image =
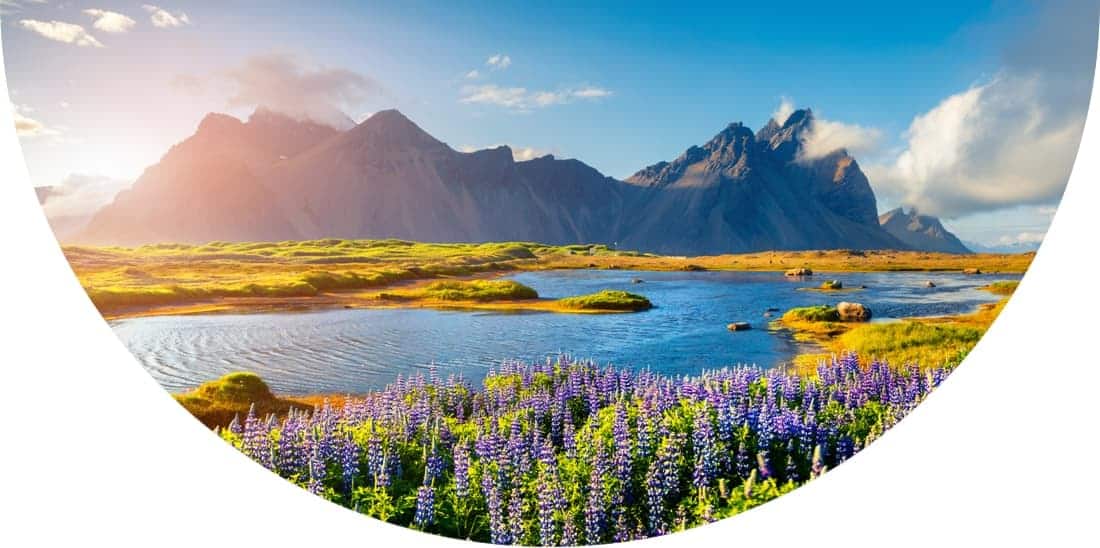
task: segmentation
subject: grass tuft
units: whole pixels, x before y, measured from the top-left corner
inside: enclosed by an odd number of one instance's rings
[[[604,290],[597,293],[586,295],[563,298],[556,302],[559,306],[566,309],[585,310],[606,310],[641,311],[650,309],[653,305],[646,297],[636,294],[618,290]]]

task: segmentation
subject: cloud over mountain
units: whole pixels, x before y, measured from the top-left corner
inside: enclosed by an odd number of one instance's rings
[[[1052,204],[1059,199],[1067,181],[1079,144],[1092,78],[1097,28],[1095,18],[1081,17],[1083,2],[1062,2],[1046,4],[1032,29],[1021,33],[1003,52],[1004,67],[995,77],[946,98],[929,111],[915,117],[904,135],[905,147],[889,162],[868,167],[868,172],[880,193],[900,203],[918,207],[921,211],[950,218],[1026,204]]]
[[[225,72],[225,76],[236,89],[229,101],[230,108],[262,106],[278,111],[301,120],[308,120],[344,129],[354,124],[345,112],[359,112],[366,101],[381,94],[381,87],[376,81],[365,75],[346,69],[302,65],[295,57],[277,54],[269,54],[249,58],[240,66]]]

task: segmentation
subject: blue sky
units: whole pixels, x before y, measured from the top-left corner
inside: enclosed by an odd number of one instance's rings
[[[1007,177],[993,168],[1024,138],[1055,148],[1071,140],[1085,112],[1093,56],[1095,52],[1096,1],[1069,2],[1070,10],[1025,2],[922,2],[919,10],[881,2],[786,2],[774,7],[763,2],[673,3],[658,5],[505,2],[447,3],[410,2],[160,1],[157,7],[121,1],[0,0],[4,51],[13,103],[22,118],[39,124],[21,139],[35,185],[56,185],[77,174],[130,182],[174,143],[189,135],[206,112],[221,111],[247,117],[255,101],[302,103],[291,96],[236,89],[256,56],[286,59],[312,90],[318,79],[346,86],[326,96],[356,121],[378,109],[396,107],[436,137],[459,149],[507,143],[517,150],[579,158],[611,176],[624,177],[649,164],[674,157],[690,145],[704,142],[731,121],[762,126],[784,98],[799,107],[812,107],[835,141],[852,149],[871,176],[883,210],[902,203],[943,215],[962,237],[989,243],[1044,231],[1073,156],[1037,168],[1041,191],[1007,188],[1003,198],[989,199],[997,184],[1027,186],[1026,177]],[[1054,49],[1042,59],[1081,59],[1061,73],[1018,53],[1040,42]],[[941,133],[957,121],[979,119],[988,138]],[[990,162],[979,166],[969,156],[945,167],[935,159],[951,155],[931,145],[955,139],[954,151]],[[1004,125],[1029,113],[1041,118],[1029,127]],[[921,116],[937,127],[912,130]],[[1015,131],[1020,138],[1009,144],[1002,135]],[[99,24],[105,11],[121,16]],[[1069,90],[1069,100],[1052,91]]]

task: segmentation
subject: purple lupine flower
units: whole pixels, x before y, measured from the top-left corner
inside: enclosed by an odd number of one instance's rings
[[[589,492],[585,512],[585,539],[588,544],[600,544],[605,525],[606,517],[606,502],[604,498],[604,491],[605,487],[604,480],[607,470],[606,459],[602,445],[595,450],[589,480]]]
[[[519,485],[513,489],[509,502],[508,513],[508,528],[513,543],[522,543],[522,539],[524,535],[523,504],[523,498]]]
[[[434,482],[434,480],[441,476],[444,463],[442,458],[438,453],[434,443],[425,462],[425,484],[430,484]]]
[[[571,415],[568,411],[564,413],[563,422],[563,446],[566,453],[567,457],[573,459],[577,458],[577,452],[574,427]]]
[[[323,483],[327,474],[326,464],[322,455],[320,444],[316,443],[311,443],[311,450],[309,454],[308,467],[309,475],[308,490],[315,495],[321,494],[323,490]]]
[[[354,480],[359,472],[359,447],[355,442],[350,432],[344,439],[341,449],[340,461],[344,486],[346,492],[351,492]]]
[[[453,452],[455,493],[459,498],[465,498],[469,493],[469,461],[470,457],[468,445],[464,442],[455,444]]]
[[[373,434],[368,441],[367,452],[367,473],[374,478],[377,486],[378,481],[378,477],[384,473],[384,456],[382,446],[382,441],[378,435]]]
[[[692,438],[695,463],[693,474],[693,484],[700,489],[706,487],[715,477],[717,470],[717,462],[715,443],[715,437],[709,414],[708,405],[704,403],[697,408],[694,417]]]
[[[414,519],[414,523],[423,528],[434,521],[434,488],[427,485],[423,485],[418,489]]]

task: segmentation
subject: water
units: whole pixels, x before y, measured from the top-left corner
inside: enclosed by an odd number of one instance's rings
[[[536,289],[541,296],[554,298],[618,288],[646,295],[657,307],[641,313],[606,315],[400,309],[350,309],[258,314],[225,314],[139,318],[111,322],[116,333],[149,372],[169,391],[182,391],[232,371],[254,371],[263,377],[277,392],[296,394],[327,392],[356,393],[385,386],[398,375],[424,371],[434,362],[442,376],[455,373],[478,382],[490,367],[506,359],[538,360],[561,353],[670,374],[696,373],[702,369],[744,363],[772,367],[809,348],[781,331],[768,331],[767,308],[780,309],[850,300],[870,305],[878,321],[904,317],[963,313],[999,298],[977,288],[996,279],[1015,279],[1019,276],[970,276],[948,273],[842,273],[792,281],[779,273],[731,272],[645,272],[589,270],[524,273],[509,277]],[[803,290],[830,278],[840,279],[846,287],[868,286],[855,292],[827,293]],[[753,330],[732,333],[725,326],[734,321],[751,321]],[[926,280],[935,281],[937,288],[923,287]]]

